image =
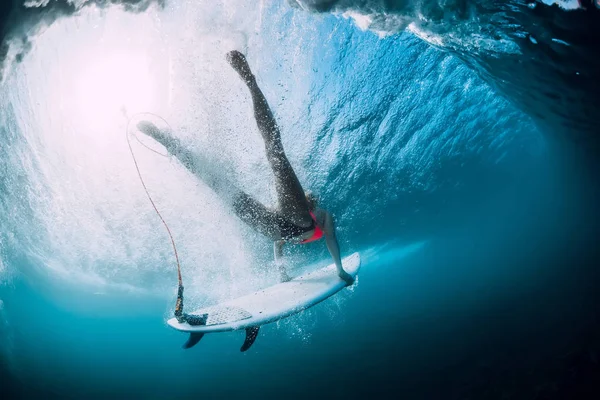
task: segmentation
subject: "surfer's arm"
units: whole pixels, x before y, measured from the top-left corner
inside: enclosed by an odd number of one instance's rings
[[[280,274],[280,278],[282,282],[291,280],[291,277],[288,275],[283,262],[283,246],[285,242],[284,240],[278,240],[274,242],[274,255],[275,263],[277,266]]]
[[[283,255],[283,246],[285,242],[282,240],[278,240],[274,242],[274,258],[277,263],[280,263]]]
[[[336,236],[334,222],[332,215],[326,211],[324,211],[324,216],[323,231],[325,235],[326,244],[329,251],[333,259],[337,269],[339,277],[345,281],[349,286],[354,282],[354,278],[346,272],[343,268],[340,255],[339,246]]]

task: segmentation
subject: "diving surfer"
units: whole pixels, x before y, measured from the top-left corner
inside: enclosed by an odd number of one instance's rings
[[[332,214],[318,207],[317,198],[312,194],[304,191],[284,152],[279,128],[264,96],[257,83],[244,55],[234,49],[226,55],[226,59],[250,90],[256,122],[265,144],[267,158],[275,177],[275,183],[279,206],[277,210],[269,209],[246,193],[228,187],[223,183],[216,182],[213,176],[206,183],[217,192],[228,191],[227,196],[236,215],[243,221],[256,230],[274,241],[274,256],[282,281],[290,280],[282,261],[284,243],[303,244],[324,238],[328,249],[335,263],[339,277],[348,285],[352,285],[354,278],[343,269]],[[143,121],[137,124],[139,130],[163,144],[171,154],[175,155],[193,173],[191,166],[193,157],[188,150],[182,147],[177,139],[162,131],[149,122]]]

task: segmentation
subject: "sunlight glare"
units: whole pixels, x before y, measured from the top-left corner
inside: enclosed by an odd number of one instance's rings
[[[89,64],[81,69],[74,82],[74,102],[75,112],[88,123],[97,127],[103,126],[122,115],[124,111],[130,114],[152,109],[155,104],[155,84],[149,69],[148,59],[142,55],[116,53],[109,55],[99,55],[97,60],[88,60]]]

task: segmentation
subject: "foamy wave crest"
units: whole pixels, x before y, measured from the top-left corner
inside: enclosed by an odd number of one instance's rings
[[[453,52],[489,82],[550,130],[572,135],[573,131],[594,135],[599,130],[595,108],[597,101],[600,61],[596,49],[600,34],[600,6],[596,0],[434,0],[426,1],[400,0],[288,0],[291,5],[306,11],[318,13],[331,13],[353,20],[360,29],[372,31],[382,37],[407,31],[437,48]]]
[[[486,12],[493,7],[469,0],[429,1],[424,2],[406,1],[363,1],[341,0],[337,1],[315,0],[289,0],[291,5],[311,12],[331,12],[353,20],[358,27],[364,30],[370,30],[381,36],[395,34],[405,30],[410,31],[422,39],[435,46],[455,49],[473,46],[473,50],[485,50],[506,53],[518,53],[518,48],[510,41],[510,36],[496,27],[510,23],[507,14]]]
[[[312,12],[328,12],[352,19],[360,29],[373,31],[382,37],[408,30],[420,38],[435,46],[457,50],[484,51],[515,54],[520,52],[518,47],[511,38],[527,36],[527,30],[518,21],[516,15],[535,9],[537,2],[512,1],[444,0],[421,1],[407,0],[384,1],[380,0],[363,1],[351,0],[289,0],[290,5]],[[549,7],[555,5],[564,11],[580,10],[584,8],[579,0],[538,0]]]
[[[0,9],[0,61],[0,74],[4,79],[9,66],[14,62],[20,62],[33,45],[33,38],[58,19],[78,14],[83,8],[91,6],[102,8],[112,5],[121,5],[126,11],[137,12],[145,11],[151,4],[164,5],[164,0],[24,0],[11,0],[1,2]]]

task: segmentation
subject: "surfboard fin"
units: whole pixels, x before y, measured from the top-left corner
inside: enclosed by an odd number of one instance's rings
[[[203,333],[194,332],[190,333],[190,336],[186,343],[184,343],[183,347],[184,349],[188,349],[194,346],[203,338],[204,334],[204,333]]]
[[[253,344],[254,343],[259,332],[259,326],[255,326],[257,327],[250,327],[245,329],[246,335],[245,340],[240,350],[242,352],[244,352],[250,348]]]

